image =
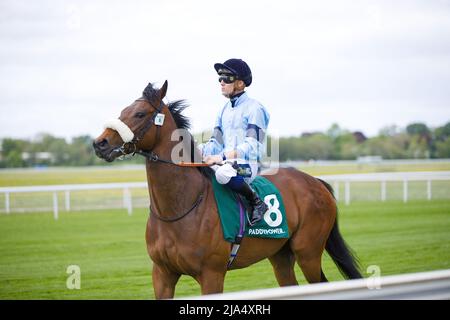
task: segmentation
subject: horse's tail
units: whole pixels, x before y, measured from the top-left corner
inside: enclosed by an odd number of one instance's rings
[[[359,270],[360,269],[359,262],[355,254],[344,240],[339,230],[338,225],[338,217],[336,214],[336,219],[333,226],[329,236],[327,240],[325,248],[328,253],[337,266],[341,274],[347,279],[356,279],[363,278]],[[328,190],[334,197],[334,192],[332,186],[326,182],[320,179],[318,179]]]

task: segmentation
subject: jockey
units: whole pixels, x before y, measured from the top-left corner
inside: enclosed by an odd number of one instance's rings
[[[216,63],[214,67],[219,76],[222,94],[229,99],[218,115],[212,136],[208,142],[201,147],[202,151],[203,161],[213,166],[217,181],[228,186],[233,190],[242,195],[249,201],[253,208],[250,224],[253,225],[260,220],[268,209],[266,205],[252,189],[249,184],[257,175],[259,166],[258,162],[265,153],[266,141],[265,137],[270,117],[263,105],[248,96],[244,89],[252,84],[252,76],[251,71],[247,63],[240,59],[230,59],[222,63]]]

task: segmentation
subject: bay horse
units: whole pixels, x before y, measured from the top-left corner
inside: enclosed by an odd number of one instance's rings
[[[170,160],[172,152],[178,141],[172,141],[171,136],[175,129],[189,129],[189,120],[181,113],[187,105],[181,100],[166,104],[162,101],[166,94],[168,85],[166,80],[160,89],[154,88],[151,83],[144,89],[143,96],[121,111],[119,119],[115,119],[120,125],[107,127],[92,143],[97,156],[109,162],[125,154],[140,154],[146,156],[146,167],[149,195],[151,199],[150,211],[145,234],[148,253],[153,263],[152,278],[156,299],[173,298],[177,282],[181,275],[190,275],[200,284],[202,294],[222,293],[231,247],[230,243],[224,240],[211,180],[212,169],[180,166]],[[230,269],[245,268],[266,258],[271,262],[279,286],[298,285],[294,271],[295,261],[299,265],[307,281],[313,283],[327,281],[321,266],[321,258],[325,248],[344,277],[349,279],[362,278],[357,260],[340,234],[337,219],[337,207],[332,188],[328,183],[293,168],[280,168],[276,174],[262,174],[278,188],[283,198],[290,239],[271,239],[244,237],[239,252]],[[197,159],[201,159],[200,151],[193,147],[192,152]],[[161,125],[161,114],[164,120]]]

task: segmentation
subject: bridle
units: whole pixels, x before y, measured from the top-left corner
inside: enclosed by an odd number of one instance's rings
[[[135,154],[139,154],[153,161],[158,161],[159,157],[155,156],[157,155],[152,152],[154,145],[147,151],[142,150],[137,148],[137,144],[145,135],[150,129],[154,123],[157,115],[160,114],[165,105],[161,99],[159,107],[155,109],[157,110],[151,115],[150,121],[136,134],[134,136],[132,140],[128,142],[125,142],[119,147],[113,150],[121,153],[121,157],[132,154],[130,155],[134,156]],[[160,126],[156,126],[157,130],[155,142],[159,140],[160,130]],[[148,99],[140,98],[134,101],[145,101],[149,103]],[[126,149],[130,150],[130,145],[132,151],[129,151]]]
[[[137,144],[145,135],[155,123],[156,117],[160,114],[165,105],[161,99],[159,106],[151,116],[150,120],[143,128],[139,130],[138,134],[135,134],[132,140],[124,143],[118,148],[113,150],[121,152],[121,157],[138,154],[153,162],[160,162],[177,166],[179,165],[169,160],[160,159],[158,155],[152,151],[156,143],[159,139],[160,133],[160,127],[163,125],[156,125],[156,138],[152,147],[147,150],[138,149]],[[197,199],[189,210],[181,214],[176,214],[171,217],[164,217],[157,213],[156,210],[152,210],[150,205],[150,210],[153,215],[160,220],[166,222],[174,222],[183,218],[193,211],[200,204],[203,199],[207,185],[204,178],[203,180],[203,187]],[[134,101],[145,101],[152,105],[146,98],[140,98]],[[130,147],[132,151],[128,151]]]

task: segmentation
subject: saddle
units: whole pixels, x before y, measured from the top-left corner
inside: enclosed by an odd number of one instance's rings
[[[268,238],[289,238],[289,234],[285,214],[285,210],[281,194],[274,184],[264,177],[258,175],[250,185],[264,202],[268,205],[269,209],[265,214],[263,219],[258,222],[253,226],[250,226],[248,222],[248,215],[251,214],[251,207],[245,198],[240,196],[229,188],[218,183],[213,176],[213,188],[215,197],[222,226],[224,239],[229,242],[234,243],[237,235],[242,232],[242,236]]]
[[[267,179],[261,176],[257,176],[250,185],[252,188],[268,206],[269,210],[264,214],[264,218],[251,227],[249,221],[249,215],[252,209],[250,205],[245,198],[232,191],[231,189],[218,183],[214,176],[212,180],[215,198],[221,222],[224,239],[232,244],[230,256],[227,267],[229,269],[237,255],[242,240],[244,236],[250,237],[271,238],[289,238],[289,234],[283,201],[280,193],[276,187]]]

